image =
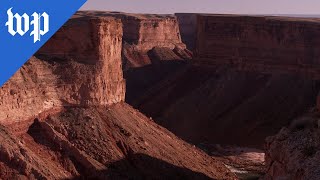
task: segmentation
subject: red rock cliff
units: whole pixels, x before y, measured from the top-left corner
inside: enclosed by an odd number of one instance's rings
[[[262,17],[222,15],[198,15],[198,37],[196,50],[197,62],[204,64],[225,64],[234,65],[246,69],[255,69],[259,71],[273,71],[298,72],[305,75],[319,77],[320,53],[319,49],[320,45],[320,19],[309,19],[277,17]]]
[[[179,46],[185,49],[185,45],[182,42],[181,38],[178,24],[177,20],[174,16],[158,15],[123,15],[121,17],[124,27],[124,41],[125,41],[131,44],[135,44],[139,50],[146,51],[150,50],[154,47],[167,47],[171,49],[175,49],[175,46]]]
[[[118,14],[114,16],[121,19],[123,23],[124,33],[123,39],[124,43],[123,54],[123,61],[127,68],[136,67],[141,67],[147,65],[152,64],[153,60],[153,56],[157,56],[156,52],[152,51],[152,49],[157,48],[161,48],[168,54],[172,54],[174,57],[159,59],[162,60],[180,60],[185,58],[189,59],[190,55],[187,54],[186,49],[186,45],[182,42],[180,34],[178,22],[176,17],[167,15],[148,15],[126,14]]]
[[[12,77],[10,81],[3,86],[0,91],[0,123],[5,124],[9,124],[29,119],[43,112],[63,106],[91,106],[108,105],[123,101],[125,94],[125,82],[123,78],[121,63],[122,27],[121,22],[114,18],[92,18],[76,16],[72,19],[54,35],[51,39],[38,53],[37,58],[33,57]]]

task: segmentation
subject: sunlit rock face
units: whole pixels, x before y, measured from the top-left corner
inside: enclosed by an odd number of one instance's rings
[[[98,17],[77,17],[72,19],[59,30],[39,51],[36,56],[31,58],[0,90],[0,123],[9,124],[29,119],[47,111],[51,111],[62,106],[91,106],[108,105],[123,101],[125,96],[125,82],[123,78],[121,58],[122,38],[122,26],[121,21],[114,18]]]

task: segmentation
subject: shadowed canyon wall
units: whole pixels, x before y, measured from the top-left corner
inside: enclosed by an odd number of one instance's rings
[[[181,37],[182,37],[182,41],[186,44],[188,49],[193,51],[196,45],[197,33],[197,18],[198,14],[190,13],[176,13],[175,16],[177,17],[180,29]]]
[[[207,143],[262,147],[266,137],[277,133],[281,128],[291,123],[292,119],[305,113],[315,106],[320,87],[318,62],[320,41],[319,20],[313,19],[282,18],[272,17],[255,17],[223,15],[198,15],[198,22],[197,46],[192,64],[181,69],[175,74],[159,83],[134,103],[139,109],[176,134],[186,140],[195,144]]]
[[[196,52],[196,63],[211,65],[220,64],[226,64],[249,70],[254,69],[261,72],[284,72],[295,73],[319,79],[320,71],[320,49],[319,51],[320,43],[320,19],[307,19],[276,17],[262,17],[222,15],[198,15],[198,36]]]
[[[119,102],[124,101],[125,93],[125,82],[123,78],[121,59],[122,37],[122,22],[114,18],[99,18],[77,17],[72,19],[53,36],[36,55],[37,57],[33,57],[1,88],[0,95],[0,123],[5,124],[26,120],[46,111],[63,106],[91,106],[108,105]]]

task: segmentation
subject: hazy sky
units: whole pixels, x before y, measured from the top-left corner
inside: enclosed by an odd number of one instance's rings
[[[210,13],[228,13],[235,14],[239,13],[244,14],[320,14],[320,0],[88,0],[87,4],[82,7],[83,10],[94,10],[117,11],[129,12],[138,13],[158,13],[163,14],[179,12],[187,12]]]

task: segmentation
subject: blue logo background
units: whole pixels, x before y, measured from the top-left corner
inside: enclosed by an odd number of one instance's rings
[[[52,35],[88,0],[1,0],[0,5],[0,43],[1,41],[0,54],[1,58],[0,63],[0,87],[32,56],[35,52],[43,46],[45,42],[49,40]],[[18,34],[14,36],[8,33],[8,29],[5,25],[8,19],[7,10],[12,7],[13,14],[17,13],[21,15],[25,13],[31,16],[34,12],[41,13],[45,12],[50,15],[50,30],[48,33],[41,37],[41,41],[34,43],[33,40],[33,36],[29,36],[31,31],[22,36]]]

